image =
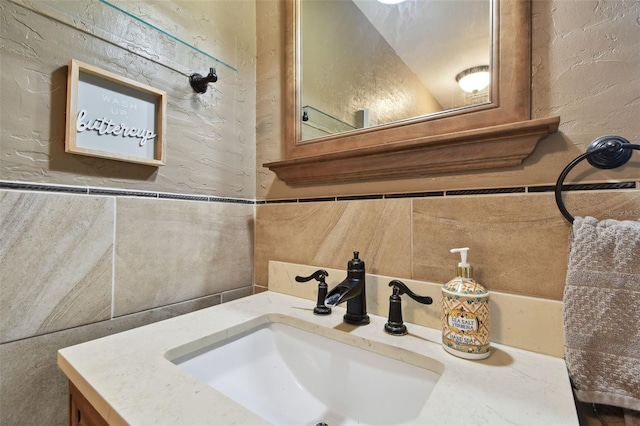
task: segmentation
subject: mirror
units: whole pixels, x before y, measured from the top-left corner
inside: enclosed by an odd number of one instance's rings
[[[264,164],[288,185],[310,185],[420,176],[436,173],[474,170],[518,165],[531,154],[540,140],[558,129],[559,117],[530,120],[530,108],[531,2],[526,0],[491,0],[491,76],[488,101],[471,107],[460,108],[379,125],[301,141],[302,128],[301,63],[301,0],[285,0],[285,91],[283,98],[285,114],[284,159]]]
[[[300,137],[302,141],[333,134],[431,115],[489,102],[489,66],[491,58],[491,0],[406,0],[397,4],[387,4],[372,0],[300,0],[300,87],[302,111],[300,115],[302,122]],[[479,72],[468,74],[463,83],[474,77],[486,78],[476,87],[462,89],[456,77],[468,70]]]

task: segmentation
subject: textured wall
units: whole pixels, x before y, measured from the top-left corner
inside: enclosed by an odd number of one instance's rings
[[[177,36],[237,68],[236,72],[157,32],[94,0],[61,4],[75,6],[85,22],[111,39],[114,33],[130,50],[120,48],[70,26],[3,0],[1,79],[3,105],[13,105],[0,111],[2,126],[0,169],[2,179],[10,180],[137,189],[246,198],[253,198],[255,191],[255,34],[255,8],[252,1],[180,2],[149,2],[144,17],[157,26],[176,32]],[[168,95],[166,126],[166,165],[158,168],[64,153],[64,134],[67,64],[73,58],[165,91]],[[217,69],[219,80],[204,94],[195,94],[189,85],[187,75],[191,72],[206,74],[211,66]],[[139,51],[157,59],[151,61],[133,52]],[[174,18],[176,22],[171,26],[167,20]]]
[[[367,108],[380,124],[440,111],[442,107],[372,25],[353,2],[313,1],[303,3],[301,14],[303,33],[301,37],[302,49],[301,65],[304,83],[302,87],[302,105],[310,105],[354,126],[358,125],[354,113]],[[391,102],[380,102],[380,99],[392,99]]]
[[[230,64],[236,71],[94,0],[70,2],[18,2],[0,0],[2,19],[0,65],[1,102],[0,175],[4,189],[0,190],[0,362],[0,424],[67,424],[67,381],[56,365],[57,349],[252,294],[253,272],[255,172],[255,11],[254,1],[201,1],[122,2],[118,5]],[[74,58],[167,92],[166,165],[159,168],[64,153],[64,145],[67,63]],[[205,94],[195,94],[187,82],[190,72],[206,74],[211,66],[216,67],[219,79]]]
[[[281,120],[279,108],[258,109],[258,123],[274,123],[268,127],[258,127],[258,184],[258,198],[277,199],[319,196],[482,188],[520,185],[553,184],[566,164],[584,151],[593,139],[605,134],[619,134],[632,141],[640,141],[640,123],[636,118],[639,105],[640,79],[640,51],[638,47],[638,18],[640,6],[637,1],[536,0],[532,2],[532,63],[532,118],[541,118],[559,115],[561,119],[559,132],[548,137],[539,144],[536,150],[521,166],[470,173],[438,174],[421,178],[292,188],[277,179],[274,174],[262,167],[263,163],[279,160],[283,155],[281,127],[274,124]],[[575,169],[580,182],[639,178],[637,153],[632,166],[601,173],[587,167]],[[258,104],[268,101],[275,107],[283,92],[280,85],[264,79],[258,73]],[[258,32],[282,25],[284,14],[266,11],[280,6],[274,1],[258,2],[265,11],[258,23]],[[274,50],[273,44],[269,55],[260,55],[258,67],[278,69],[283,77],[283,52]],[[259,38],[258,49],[266,41]]]

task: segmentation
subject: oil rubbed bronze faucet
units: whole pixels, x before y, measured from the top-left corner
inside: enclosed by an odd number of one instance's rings
[[[366,310],[365,263],[359,257],[359,252],[355,251],[353,259],[348,262],[347,273],[347,278],[329,291],[324,301],[325,306],[332,308],[343,302],[347,301],[347,311],[343,318],[346,323],[356,325],[365,325],[371,322]]]

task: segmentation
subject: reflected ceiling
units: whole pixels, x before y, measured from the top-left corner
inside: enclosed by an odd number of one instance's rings
[[[455,80],[456,75],[466,69],[480,65],[489,65],[491,48],[490,30],[491,2],[487,0],[408,0],[398,4],[389,5],[370,0],[352,0],[356,5],[380,33],[397,54],[418,77],[445,110],[461,106],[453,104],[454,100],[452,94],[460,91]]]

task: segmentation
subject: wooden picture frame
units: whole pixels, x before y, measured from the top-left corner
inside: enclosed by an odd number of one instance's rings
[[[167,97],[165,92],[85,63],[72,59],[69,64],[68,69],[65,152],[161,167],[165,163],[165,117],[167,105]]]

